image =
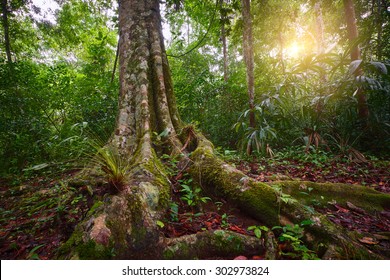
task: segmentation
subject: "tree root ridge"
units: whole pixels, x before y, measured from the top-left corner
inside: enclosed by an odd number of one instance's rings
[[[262,255],[265,253],[266,249],[262,240],[255,237],[244,235],[230,231],[218,230],[214,231],[206,231],[195,234],[182,236],[177,238],[172,238],[165,241],[166,246],[163,252],[163,257],[166,259],[192,259],[227,258],[231,259],[239,255],[251,256],[256,255]]]
[[[166,216],[172,190],[165,168],[152,150],[148,159],[133,165],[122,190],[116,194],[107,194],[91,208],[83,222],[79,224],[71,237],[59,250],[58,258],[73,259],[185,259],[232,258],[238,255],[254,256],[261,255],[268,259],[280,258],[274,235],[270,231],[261,239],[224,230],[205,231],[175,238],[164,238],[157,224]],[[329,200],[348,195],[357,207],[368,207],[357,202],[367,194],[373,209],[382,209],[390,200],[390,195],[381,195],[377,192],[360,187],[343,186],[332,184],[325,185],[303,182],[282,182],[282,191],[292,197],[286,203],[281,200],[282,193],[269,185],[258,182],[224,162],[214,154],[212,144],[200,134],[195,134],[197,146],[189,157],[184,156],[185,167],[196,183],[209,193],[225,199],[258,221],[270,228],[276,225],[300,224],[303,220],[310,220],[314,223],[305,230],[304,240],[322,259],[380,259],[384,257],[368,249],[357,241],[359,237],[356,233],[350,232],[331,222],[322,214],[315,212],[313,208],[307,206],[308,201],[302,198],[301,192],[311,188],[315,198],[325,194]]]

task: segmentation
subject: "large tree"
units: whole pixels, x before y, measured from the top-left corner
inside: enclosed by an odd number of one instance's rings
[[[91,208],[84,221],[78,225],[72,236],[59,250],[59,258],[79,258],[86,259],[109,258],[202,258],[219,256],[230,257],[239,254],[254,254],[266,251],[267,258],[275,258],[273,236],[269,233],[265,245],[258,239],[227,231],[205,231],[197,234],[174,238],[166,238],[161,234],[157,225],[166,212],[170,201],[171,186],[167,171],[157,155],[167,153],[179,157],[178,169],[189,173],[197,184],[214,196],[223,197],[249,215],[268,226],[299,222],[309,218],[315,222],[306,233],[307,239],[314,249],[323,246],[319,256],[324,258],[357,257],[378,257],[354,240],[354,236],[329,222],[326,218],[292,199],[287,203],[281,202],[281,192],[265,184],[259,183],[222,161],[214,154],[213,145],[191,126],[184,126],[179,117],[172,88],[170,73],[163,42],[159,4],[159,0],[120,0],[119,5],[119,19],[120,39],[119,43],[120,81],[119,106],[116,128],[111,139],[100,153],[121,159],[116,163],[123,167],[123,172],[117,172],[107,164],[100,167],[111,176],[107,183],[108,193]],[[345,185],[328,185],[303,182],[283,182],[283,193],[297,194],[300,201],[304,202],[305,196],[299,196],[303,188],[311,188],[313,195],[310,199],[320,196],[338,200],[348,196],[348,200],[361,207],[369,206],[378,210],[390,203],[390,197],[365,188]],[[75,184],[95,184],[99,178],[96,172],[86,171],[83,178],[70,183]],[[361,201],[362,194],[366,198]]]

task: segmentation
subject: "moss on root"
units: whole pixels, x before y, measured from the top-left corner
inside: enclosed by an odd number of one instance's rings
[[[106,195],[103,202],[98,202],[90,209],[84,222],[78,225],[72,236],[59,250],[59,258],[102,259],[118,258],[125,259],[186,259],[207,258],[219,256],[226,258],[235,256],[244,252],[248,255],[265,253],[261,240],[225,231],[204,232],[171,240],[161,238],[156,222],[160,219],[169,205],[171,190],[165,169],[153,150],[144,154],[146,158],[141,158],[141,147],[134,156],[136,162],[130,168],[125,187],[118,195]],[[192,164],[188,170],[197,184],[216,196],[221,196],[260,222],[270,227],[281,224],[296,223],[309,219],[316,223],[305,231],[307,241],[311,249],[318,251],[321,258],[336,259],[375,259],[380,257],[357,242],[358,237],[331,222],[324,216],[304,207],[312,200],[336,201],[340,203],[353,202],[356,206],[375,211],[385,209],[390,203],[390,196],[363,187],[343,184],[320,184],[311,182],[287,181],[271,183],[282,187],[282,193],[290,194],[295,200],[291,199],[291,203],[281,202],[281,193],[270,186],[256,181],[224,162],[214,155],[212,144],[200,134],[194,134],[197,146],[190,156]]]
[[[279,182],[270,182],[269,185],[277,185],[281,187],[283,192],[291,195],[303,204],[308,205],[312,204],[323,205],[334,202],[344,205],[348,202],[350,202],[357,206],[369,211],[382,211],[387,208],[390,208],[390,195],[382,193],[370,188],[364,186],[335,183],[320,183],[305,181],[281,181]]]
[[[74,231],[71,236],[59,249],[57,255],[57,259],[111,259],[113,252],[113,248],[99,244],[92,240],[86,238],[86,232],[85,230],[88,226],[90,219],[102,213],[104,209],[104,205],[102,201],[97,201],[89,210],[83,223],[79,224]]]
[[[339,202],[351,202],[361,207],[372,210],[381,210],[390,204],[389,196],[361,186],[341,184],[321,184],[310,182],[289,181],[277,182],[282,188],[282,193],[271,187],[274,182],[269,185],[257,182],[222,161],[214,155],[212,146],[206,141],[200,141],[197,149],[192,153],[191,157],[194,163],[191,168],[190,172],[200,185],[206,188],[236,204],[240,209],[261,222],[269,226],[292,223],[298,224],[304,220],[311,220],[316,223],[306,230],[307,241],[312,249],[321,252],[318,254],[325,258],[346,258],[357,259],[363,257],[367,259],[376,259],[380,257],[357,242],[357,236],[330,222],[325,216],[315,212],[311,207],[305,207],[308,203],[308,195],[312,199],[322,199],[327,202],[335,199]],[[292,196],[287,204],[281,200],[282,194],[288,194]],[[354,244],[349,247],[345,244]]]
[[[145,158],[137,164],[133,163],[127,174],[128,177],[124,183],[123,190],[115,195],[106,194],[103,200],[94,204],[91,208],[83,222],[78,225],[71,237],[59,250],[58,258],[102,259],[107,258],[154,258],[158,257],[156,245],[159,241],[159,232],[156,223],[168,207],[170,199],[170,183],[166,175],[166,170],[154,152],[152,151],[149,158]]]
[[[260,240],[254,237],[241,235],[237,233],[221,230],[214,231],[207,231],[200,233],[181,237],[176,239],[169,244],[168,245],[163,252],[163,259],[192,259],[218,257],[231,258],[240,254],[248,255],[261,254],[265,252],[264,246]]]
[[[276,193],[272,188],[265,184],[259,183],[254,181],[241,172],[228,165],[214,155],[210,149],[198,147],[192,154],[191,157],[195,163],[191,168],[190,172],[199,185],[206,188],[217,195],[228,197],[230,201],[236,204],[249,215],[257,219],[270,226],[278,224],[278,216],[277,197]]]
[[[139,148],[133,158],[138,160],[132,164],[131,168],[131,181],[135,181],[135,183],[144,182],[148,182],[157,187],[159,192],[158,197],[158,210],[162,210],[162,211],[168,207],[170,200],[170,184],[169,180],[167,176],[167,172],[164,166],[157,156],[154,150],[151,151],[151,155],[149,159],[145,160],[139,160],[141,151]],[[136,178],[139,177],[139,179]]]

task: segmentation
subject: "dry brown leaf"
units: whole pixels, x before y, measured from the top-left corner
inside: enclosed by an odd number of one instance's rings
[[[235,260],[247,260],[248,258],[244,256],[238,256],[233,259]]]
[[[361,239],[359,239],[360,242],[366,244],[371,245],[375,245],[379,243],[379,242],[370,237],[364,237]]]

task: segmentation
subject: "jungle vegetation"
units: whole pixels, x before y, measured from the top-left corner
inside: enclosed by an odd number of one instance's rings
[[[165,0],[119,0],[54,0],[45,6],[31,0],[2,0],[0,39],[0,169],[2,258],[119,259],[151,259],[233,258],[238,256],[265,259],[388,259],[390,244],[390,175],[389,171],[390,139],[390,3],[382,0],[298,0],[288,1],[266,0]]]

